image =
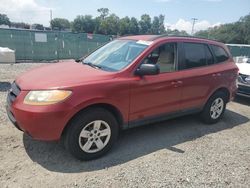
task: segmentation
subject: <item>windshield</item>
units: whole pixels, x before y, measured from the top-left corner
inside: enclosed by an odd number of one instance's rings
[[[108,71],[117,71],[121,70],[127,66],[140,54],[141,54],[144,49],[147,48],[147,45],[139,43],[139,42],[131,40],[115,40],[100,48],[88,56],[83,60],[83,63],[86,64]]]

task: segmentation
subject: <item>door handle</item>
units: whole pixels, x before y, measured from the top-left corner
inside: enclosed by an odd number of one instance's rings
[[[221,76],[221,73],[216,73],[212,74],[213,77],[217,77]]]
[[[183,82],[179,80],[180,81],[173,81],[172,80],[171,85],[174,85],[174,87],[178,87],[179,85],[183,84]]]
[[[183,84],[183,81],[177,81],[178,86],[179,85]]]

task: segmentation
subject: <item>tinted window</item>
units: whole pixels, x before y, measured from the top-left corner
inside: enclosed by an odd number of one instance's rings
[[[174,43],[168,43],[163,45],[162,45],[153,50],[151,54],[147,57],[145,63],[148,63],[155,64],[159,65],[160,71],[162,73],[167,72],[171,72],[175,71],[176,53],[176,44]]]
[[[207,65],[206,58],[206,54],[205,49],[203,44],[189,43],[184,43],[185,57],[185,67],[186,69],[190,68],[199,67]]]
[[[205,51],[207,60],[207,64],[209,65],[214,64],[214,58],[208,46],[206,44],[205,47]]]
[[[218,63],[226,61],[229,57],[228,56],[228,55],[223,48],[219,47],[220,46],[211,45],[211,47],[215,55],[217,62]]]

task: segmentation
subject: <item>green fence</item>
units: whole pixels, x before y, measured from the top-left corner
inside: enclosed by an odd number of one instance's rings
[[[227,44],[228,47],[231,52],[232,56],[234,57],[241,56],[245,56],[250,57],[250,45],[238,44]]]
[[[95,34],[79,33],[64,32],[56,31],[44,31],[28,30],[6,29],[0,29],[0,47],[7,47],[16,51],[16,60],[33,60],[37,61],[46,60],[71,59],[71,58],[75,59],[83,56],[89,52],[106,43],[110,40],[109,36]]]

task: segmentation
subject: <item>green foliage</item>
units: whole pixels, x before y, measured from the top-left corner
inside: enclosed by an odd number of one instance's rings
[[[151,33],[154,34],[161,34],[166,33],[165,26],[164,27],[164,22],[165,16],[163,15],[159,15],[158,17],[156,16],[154,17],[151,27]]]
[[[24,29],[30,29],[30,25],[26,23],[22,22],[11,22],[11,27],[19,28]]]
[[[100,14],[98,17],[94,18],[88,15],[83,16],[81,15],[74,20],[72,24],[72,30],[75,32],[81,32],[96,33],[108,35],[127,35],[150,34],[162,34],[166,33],[174,35],[189,35],[185,31],[171,30],[167,32],[164,25],[165,16],[163,15],[156,16],[152,19],[148,14],[143,14],[139,21],[134,17],[129,18],[128,16],[121,18],[114,14],[110,14],[109,9],[105,8],[101,8],[97,10]]]
[[[151,18],[148,14],[144,14],[141,16],[141,20],[139,22],[139,30],[140,34],[150,34],[151,32]]]
[[[34,29],[39,30],[44,30],[44,26],[41,24],[32,24],[34,25]]]
[[[74,20],[72,24],[72,30],[75,32],[80,32],[93,33],[95,29],[95,21],[92,17],[91,15],[87,15],[83,16],[82,15],[78,15]]]
[[[119,17],[114,14],[111,14],[111,15],[107,17],[103,20],[100,22],[99,29],[99,33],[107,35],[109,34],[110,35],[117,35],[119,31]]]
[[[100,13],[100,18],[103,20],[105,18],[109,15],[109,9],[107,8],[100,8],[96,10]]]
[[[51,23],[51,28],[54,30],[63,30],[70,29],[70,24],[69,20],[62,18],[53,18],[55,19],[51,20],[50,25]]]
[[[110,14],[110,10],[107,8],[101,8],[96,11],[99,13],[99,17],[94,18],[90,15],[79,15],[72,21],[74,22],[69,22],[69,20],[62,18],[55,18],[50,22],[52,30],[65,30],[70,29],[74,32],[96,33],[100,34],[111,35],[127,35],[150,34],[163,34],[165,33],[179,35],[189,35],[185,32],[176,30],[172,31],[170,30],[166,31],[164,24],[165,16],[163,15],[156,16],[152,19],[148,14],[143,14],[139,20],[134,17],[128,17],[120,18],[114,14]],[[27,24],[23,23],[11,23],[12,26],[18,28],[24,28],[28,29],[31,27]],[[8,19],[4,23],[10,23],[8,16],[0,14],[0,21]],[[39,24],[35,24],[36,29],[43,29],[43,26]]]
[[[133,16],[130,20],[129,29],[129,34],[135,35],[139,33],[139,27],[137,19],[134,17]]]
[[[6,25],[10,26],[11,24],[10,20],[9,19],[6,14],[0,14],[0,25]]]
[[[176,29],[174,30],[168,30],[167,33],[168,35],[181,36],[189,36],[189,34],[185,31],[184,30],[180,31]]]
[[[216,27],[210,28],[206,30],[197,32],[195,35],[195,36],[212,39],[218,40],[225,43],[231,43],[246,44],[250,44],[250,14],[246,15],[248,16],[243,17],[238,21],[234,23],[226,24],[221,25]]]
[[[120,18],[119,25],[119,35],[131,34],[130,33],[130,19],[129,17],[125,17],[121,19]]]

